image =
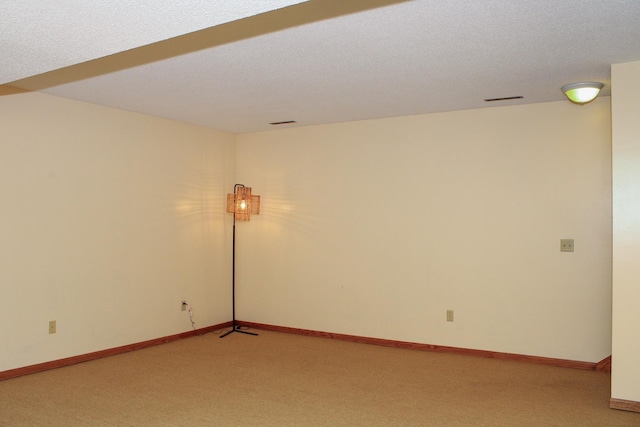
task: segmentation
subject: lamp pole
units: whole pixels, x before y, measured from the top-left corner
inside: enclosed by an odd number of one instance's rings
[[[232,329],[220,336],[221,339],[234,332],[257,336],[259,334],[242,330],[238,324],[237,326],[235,311],[235,269],[236,261],[235,263],[236,253],[236,210],[238,209],[237,200],[238,194],[237,190],[239,187],[244,188],[244,184],[234,184],[234,196],[233,201],[234,205],[233,214],[232,241]]]

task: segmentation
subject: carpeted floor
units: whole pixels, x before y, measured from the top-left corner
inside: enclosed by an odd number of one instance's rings
[[[223,339],[212,333],[121,355],[0,382],[0,426],[373,426],[640,426],[640,414],[609,409],[610,375],[606,373],[383,347],[258,330],[258,337],[235,333]]]

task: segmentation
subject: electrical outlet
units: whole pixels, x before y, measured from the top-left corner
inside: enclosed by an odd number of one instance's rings
[[[54,320],[50,321],[49,322],[49,334],[55,334],[56,332],[56,321]]]
[[[572,239],[561,239],[560,242],[560,248],[561,252],[574,252],[574,240]]]
[[[453,322],[454,320],[454,311],[452,310],[447,310],[446,313],[446,318],[447,322]]]
[[[181,311],[186,311],[187,305],[187,304],[186,300],[182,300],[181,303]]]

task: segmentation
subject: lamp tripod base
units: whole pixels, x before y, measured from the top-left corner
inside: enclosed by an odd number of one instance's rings
[[[223,338],[230,334],[235,332],[242,333],[248,335],[258,336],[258,334],[256,333],[250,332],[243,330],[241,330],[239,325],[235,325],[234,323],[231,330],[225,333],[218,338]]]

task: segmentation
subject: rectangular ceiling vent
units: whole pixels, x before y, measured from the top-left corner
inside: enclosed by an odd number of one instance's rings
[[[297,123],[296,121],[292,120],[288,121],[286,121],[276,122],[268,123],[271,125],[279,125],[288,124]]]
[[[506,97],[494,98],[484,99],[485,102],[492,102],[503,101],[519,99],[523,99],[523,96],[514,96],[510,97]]]

